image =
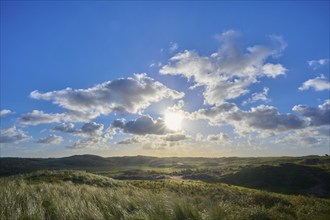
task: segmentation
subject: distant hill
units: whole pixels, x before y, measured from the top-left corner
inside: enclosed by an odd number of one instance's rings
[[[78,170],[90,172],[117,179],[124,180],[158,180],[175,178],[183,181],[196,180],[212,183],[225,183],[233,185],[288,194],[310,194],[322,197],[330,197],[330,164],[329,157],[322,156],[290,157],[270,157],[248,158],[229,157],[227,158],[203,158],[175,157],[163,158],[144,156],[135,156],[113,157],[106,158],[94,155],[74,155],[74,156],[59,158],[0,158],[0,176],[8,176],[46,170]]]
[[[47,170],[52,169],[50,170],[69,169],[87,169],[99,167],[107,167],[112,165],[110,161],[105,158],[99,156],[91,155],[74,155],[74,156],[59,158],[0,158],[0,176],[5,176],[22,173],[26,173],[39,170]]]
[[[292,163],[310,166],[321,166],[330,171],[330,164],[329,157],[312,156],[304,157],[271,157],[249,158],[227,157],[222,158],[170,157],[163,158],[146,156],[134,156],[112,157],[105,158],[100,156],[85,154],[87,155],[76,155],[60,158],[24,158],[8,157],[0,158],[0,176],[5,176],[41,170],[77,169],[93,171],[94,170],[102,170],[117,169],[121,167],[133,167],[137,168],[141,167],[158,168],[189,169],[197,169],[204,168],[221,169],[228,168],[236,170],[241,167],[268,165],[277,165],[285,163]]]
[[[0,176],[6,176],[23,173],[27,173],[39,170],[52,170],[69,169],[92,170],[107,169],[120,167],[127,166],[148,166],[154,160],[158,158],[154,157],[140,156],[127,157],[129,156],[119,157],[114,157],[106,158],[94,155],[85,154],[87,155],[75,155],[67,157],[59,158],[22,158],[10,157],[0,158]],[[159,160],[163,160],[160,157]]]

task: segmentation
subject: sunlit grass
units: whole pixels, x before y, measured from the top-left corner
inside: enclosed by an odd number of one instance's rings
[[[222,184],[210,184],[197,181],[177,181],[173,180],[151,181],[117,181],[106,177],[78,171],[48,171],[44,172],[38,172],[27,175],[0,179],[0,219],[7,219],[129,219],[262,219],[327,219],[330,215],[330,199],[324,199],[301,196],[289,196]]]

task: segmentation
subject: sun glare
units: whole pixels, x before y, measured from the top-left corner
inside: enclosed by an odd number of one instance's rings
[[[183,118],[181,114],[173,112],[167,112],[165,113],[165,117],[164,119],[166,127],[171,130],[176,131],[180,130],[182,126],[182,120]]]

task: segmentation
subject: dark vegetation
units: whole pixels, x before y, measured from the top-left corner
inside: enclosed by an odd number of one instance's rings
[[[239,172],[227,175],[221,178],[221,182],[253,188],[282,193],[293,194],[309,193],[320,196],[329,196],[330,188],[330,173],[317,167],[312,167],[296,164],[286,163],[275,166],[266,165],[252,168],[250,167],[241,169]],[[313,191],[313,187],[319,187],[319,191]]]

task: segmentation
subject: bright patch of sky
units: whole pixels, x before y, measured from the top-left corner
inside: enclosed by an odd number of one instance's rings
[[[329,1],[281,1],[263,2],[259,1],[179,2],[44,1],[1,1],[1,104],[0,108],[1,126],[1,156],[38,157],[54,157],[89,153],[104,156],[131,155],[180,156],[274,156],[286,155],[329,154],[330,131],[329,62]]]

